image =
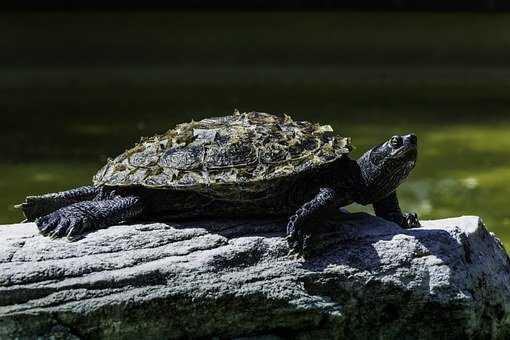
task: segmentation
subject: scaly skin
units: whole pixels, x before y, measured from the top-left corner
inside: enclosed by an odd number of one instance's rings
[[[321,188],[316,196],[297,210],[294,215],[291,216],[287,225],[287,238],[291,251],[302,249],[306,249],[305,242],[307,238],[303,235],[304,231],[300,225],[305,225],[315,216],[321,216],[323,211],[332,205],[334,202],[336,194],[334,190],[330,188]]]
[[[403,214],[400,208],[397,196],[395,191],[382,200],[375,202],[373,205],[376,215],[385,219],[396,223],[404,228],[411,228],[419,226],[418,217],[416,213],[405,213]]]

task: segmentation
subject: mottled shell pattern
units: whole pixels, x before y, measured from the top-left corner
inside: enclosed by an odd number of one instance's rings
[[[164,134],[142,139],[137,145],[107,163],[94,177],[94,185],[121,186],[139,185],[154,188],[191,189],[199,190],[206,187],[210,190],[216,185],[260,182],[294,175],[308,169],[334,161],[351,150],[350,139],[335,135],[330,125],[321,125],[303,121],[294,121],[287,115],[279,116],[258,112],[240,113],[236,110],[233,115],[221,117],[208,118],[195,122],[180,124]]]

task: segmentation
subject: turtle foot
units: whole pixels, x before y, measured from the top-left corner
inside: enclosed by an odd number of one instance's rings
[[[420,227],[420,224],[417,213],[404,213],[403,216],[403,220],[400,227],[408,229],[411,228],[415,228]]]
[[[87,214],[79,209],[74,205],[60,209],[54,212],[39,218],[37,218],[35,222],[42,235],[47,236],[53,239],[63,237],[67,237],[71,240],[76,239],[84,231],[91,227]]]
[[[134,196],[126,197],[118,196],[112,199],[101,201],[88,201],[76,203],[53,212],[40,218],[36,219],[36,223],[42,235],[52,238],[66,237],[71,240],[75,240],[85,233],[107,227],[140,215],[143,207],[140,198]]]
[[[312,239],[311,235],[305,234],[301,234],[297,235],[291,235],[286,238],[289,248],[288,256],[292,258],[299,259],[305,259],[311,257],[314,253],[311,240]]]

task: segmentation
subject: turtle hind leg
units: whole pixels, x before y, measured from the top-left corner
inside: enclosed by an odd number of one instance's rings
[[[140,216],[143,210],[143,206],[141,198],[134,196],[123,197],[117,196],[111,199],[80,202],[62,208],[42,217],[36,219],[36,223],[41,233],[52,238],[62,237],[66,236],[71,239],[76,238],[78,235],[110,226],[126,220]]]
[[[28,196],[23,203],[17,205],[14,207],[21,209],[27,221],[35,221],[36,218],[46,215],[61,208],[78,202],[92,200],[100,193],[100,189],[93,186],[85,186],[66,191],[35,196]]]

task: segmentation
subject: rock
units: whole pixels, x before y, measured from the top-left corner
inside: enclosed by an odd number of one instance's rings
[[[109,339],[173,338],[309,339],[508,339],[510,335],[510,261],[498,239],[488,232],[479,217],[463,217],[423,222],[421,228],[406,230],[376,217],[359,213],[339,216],[328,225],[335,228],[324,239],[330,243],[319,255],[307,260],[290,258],[283,234],[284,222],[275,220],[137,224],[117,226],[91,233],[79,241],[51,240],[39,235],[34,224],[0,226],[0,338]]]

